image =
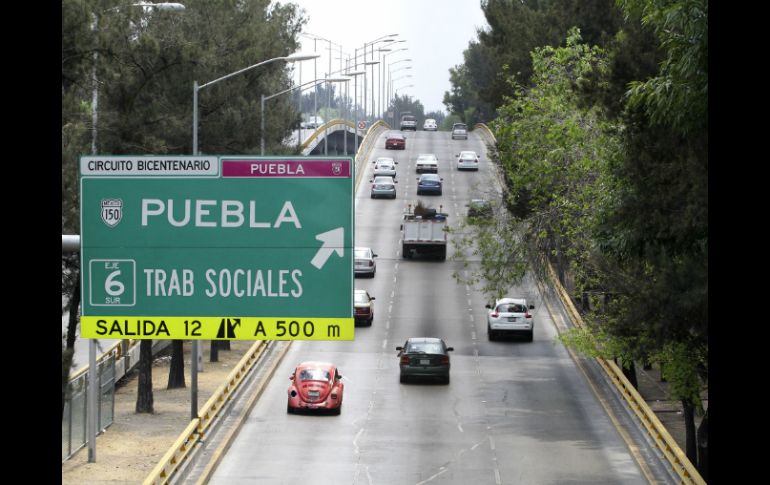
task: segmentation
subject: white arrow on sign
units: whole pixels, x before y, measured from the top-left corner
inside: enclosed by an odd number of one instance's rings
[[[337,252],[337,255],[341,257],[344,256],[344,227],[340,227],[315,236],[317,240],[321,241],[323,243],[310,263],[318,269],[321,269],[332,254],[333,252]]]

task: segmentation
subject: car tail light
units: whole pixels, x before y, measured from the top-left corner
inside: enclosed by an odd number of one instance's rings
[[[405,356],[402,356],[400,360],[400,364],[404,364],[408,365],[410,362],[410,360],[408,356],[404,355]]]
[[[525,318],[531,318],[531,314],[528,313],[530,312],[525,312]]]
[[[440,360],[440,364],[443,365],[449,365],[449,357],[447,356],[442,356]]]
[[[369,265],[370,267],[374,266],[374,265],[373,261],[369,261]]]
[[[497,318],[499,317],[499,313],[495,312],[494,312],[489,315],[493,318]]]
[[[336,392],[331,394],[331,399],[332,399],[336,400],[338,397],[337,393]]]

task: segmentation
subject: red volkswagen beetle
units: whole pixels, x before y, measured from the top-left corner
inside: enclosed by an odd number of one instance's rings
[[[340,381],[342,377],[334,364],[323,362],[310,361],[299,364],[289,378],[292,382],[288,390],[288,396],[287,413],[294,413],[300,410],[327,410],[334,414],[340,415],[343,399],[344,384]]]

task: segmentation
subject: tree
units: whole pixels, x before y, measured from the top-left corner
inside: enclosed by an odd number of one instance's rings
[[[152,340],[145,339],[140,342],[140,359],[138,365],[138,388],[136,405],[135,410],[136,413],[154,413],[153,398],[152,371]]]
[[[186,388],[184,369],[184,340],[172,340],[172,353],[168,380],[167,389]]]

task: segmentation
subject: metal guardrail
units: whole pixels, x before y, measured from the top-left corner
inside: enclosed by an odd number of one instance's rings
[[[300,146],[300,153],[304,152],[317,138],[322,138],[326,132],[327,129],[335,125],[339,125],[341,124],[353,129],[355,132],[356,128],[355,124],[347,120],[339,119],[334,119],[325,123],[316,129]]]
[[[201,409],[197,418],[192,420],[144,481],[144,485],[167,484],[187,459],[194,448],[205,436],[210,427],[233,394],[264,351],[267,344],[267,341],[256,341],[231,372],[224,383],[220,386]]]
[[[634,387],[615,363],[597,356],[598,362],[639,419],[657,446],[662,452],[683,484],[692,484],[705,485],[706,483],[670,434]],[[585,327],[583,320],[566,291],[560,282],[550,262],[546,260],[548,273],[553,287],[574,324],[581,328]]]
[[[496,138],[490,128],[486,124],[482,123],[477,123],[473,129],[475,130],[479,129],[482,134],[482,136],[488,139],[488,143],[495,144],[496,142]]]

